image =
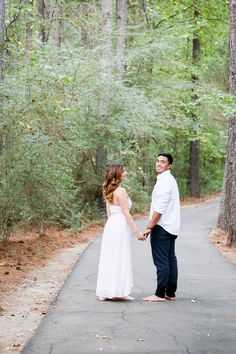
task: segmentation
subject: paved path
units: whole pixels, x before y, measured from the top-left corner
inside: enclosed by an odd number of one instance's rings
[[[210,243],[208,239],[208,233],[215,224],[218,211],[218,199],[194,206],[182,208],[182,226],[181,235],[177,241],[177,254],[179,262],[179,285],[177,302],[151,303],[144,302],[140,299],[145,295],[152,294],[155,288],[155,270],[152,264],[149,243],[132,240],[135,283],[135,287],[132,294],[137,299],[132,302],[99,302],[95,297],[96,275],[101,240],[100,236],[89,246],[77,264],[59,295],[55,305],[47,314],[33,337],[23,350],[21,354],[92,354],[96,353],[123,354],[133,353],[152,354],[198,353],[205,354],[236,354],[236,267],[228,262]],[[139,220],[140,227],[144,228],[147,220]]]

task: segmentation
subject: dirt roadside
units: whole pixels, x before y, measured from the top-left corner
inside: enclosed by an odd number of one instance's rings
[[[102,232],[102,225],[96,225],[91,227],[76,235],[73,235],[68,231],[57,230],[52,228],[47,230],[47,236],[40,238],[33,230],[29,230],[22,235],[22,231],[14,234],[11,239],[9,245],[0,246],[0,353],[5,354],[14,353],[19,354],[24,345],[32,335],[50,306],[53,306],[53,302],[75,264],[81,255],[92,240]],[[227,234],[221,233],[219,229],[214,229],[210,235],[210,240],[219,251],[231,262],[236,264],[236,245],[229,248],[225,246],[226,242]],[[181,203],[186,206],[205,201],[210,197],[199,200],[186,200]]]
[[[75,235],[67,230],[58,230],[54,228],[47,229],[46,235],[41,239],[34,230],[18,230],[12,236],[7,244],[0,244],[0,354],[19,353],[24,345],[32,335],[50,306],[53,306],[53,302],[68,276],[81,255],[92,240],[102,232],[102,225],[96,226],[92,226]]]

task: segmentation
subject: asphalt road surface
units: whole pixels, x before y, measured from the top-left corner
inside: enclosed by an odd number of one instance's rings
[[[92,242],[82,256],[60,292],[54,305],[45,316],[35,334],[23,349],[21,354],[88,354],[103,353],[116,354],[120,353],[165,354],[185,353],[194,354],[236,354],[236,267],[228,262],[211,244],[208,238],[208,234],[215,225],[218,212],[219,200],[215,199],[198,205],[182,208],[182,222],[181,233],[176,242],[176,250],[179,266],[179,283],[176,301],[166,301],[162,303],[148,303],[142,301],[142,297],[153,294],[156,286],[156,273],[152,261],[149,241],[142,242],[132,238],[132,253],[133,257],[135,286],[132,293],[136,300],[131,302],[97,301],[95,293],[97,270],[101,241],[101,236]],[[140,228],[144,230],[147,220],[143,219],[138,221]]]

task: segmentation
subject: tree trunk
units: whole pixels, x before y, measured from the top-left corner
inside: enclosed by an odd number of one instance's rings
[[[230,93],[236,94],[236,0],[231,0],[230,5],[230,58],[229,79],[229,89]]]
[[[83,46],[88,47],[89,47],[89,35],[88,26],[86,21],[89,15],[90,10],[90,6],[88,2],[83,2],[81,6],[82,6],[82,13],[84,20],[84,22],[81,29],[81,42]]]
[[[190,153],[189,176],[189,193],[191,197],[198,198],[200,197],[200,185],[199,178],[200,162],[199,164],[200,156],[200,143],[199,139],[193,139],[190,143]],[[200,54],[201,50],[200,41],[197,33],[195,33],[192,43],[192,60],[194,65],[197,65],[200,59]],[[197,124],[198,118],[196,114],[192,111],[193,128],[195,131],[194,125]],[[194,18],[196,22],[199,16],[199,12],[195,7],[194,12]],[[196,83],[198,79],[197,75],[192,74],[192,79],[193,83]],[[196,102],[198,98],[193,89],[193,100]]]
[[[101,5],[103,20],[103,48],[101,61],[102,71],[102,80],[104,83],[101,94],[100,113],[100,118],[103,124],[101,125],[104,127],[100,133],[99,138],[99,142],[96,151],[96,171],[99,183],[101,182],[104,177],[106,167],[107,163],[107,159],[106,136],[105,127],[107,123],[107,118],[109,106],[109,91],[108,82],[111,75],[112,69],[112,0],[102,0]],[[102,196],[100,191],[99,196],[99,202],[101,209],[104,209],[104,204]]]
[[[32,48],[32,18],[33,4],[33,0],[25,0],[25,4],[26,4],[28,8],[27,11],[25,18],[25,24],[26,28],[25,35],[25,46],[26,50],[31,50]]]
[[[111,74],[112,64],[112,0],[102,0],[101,5],[103,20],[103,48],[102,63],[102,67],[103,75],[107,76]]]
[[[4,0],[0,0],[0,93],[1,95],[0,100],[1,108],[0,106],[1,113],[3,110],[3,106],[2,108],[3,102],[2,94],[3,90],[3,66],[4,56],[5,38],[4,34],[5,28],[5,2]],[[0,152],[2,151],[4,144],[4,138],[2,134],[0,136]]]
[[[41,18],[41,22],[39,32],[39,38],[42,43],[46,43],[47,42],[46,29],[46,17],[47,19],[46,13],[46,9],[45,0],[37,0],[37,4],[38,12]]]
[[[190,196],[195,198],[199,198],[200,196],[199,176],[199,157],[200,153],[199,152],[200,148],[200,144],[199,140],[195,140],[190,142],[190,159],[189,178],[189,183],[190,181],[189,188]]]
[[[144,140],[144,144],[140,143],[140,146],[142,146],[142,165],[143,169],[142,182],[143,190],[149,192],[148,186],[149,188],[150,184],[149,182],[150,178],[150,175],[151,171],[150,166],[150,142],[147,138],[145,142]]]
[[[117,35],[117,78],[122,81],[123,79],[124,74],[125,70],[125,62],[124,58],[125,46],[126,31],[127,25],[127,0],[116,0],[116,13]]]
[[[56,44],[58,48],[61,48],[62,40],[62,36],[63,26],[64,24],[62,18],[62,9],[60,5],[58,3],[55,12],[56,10]]]
[[[0,80],[1,92],[2,90],[3,72],[3,65],[4,47],[5,42],[4,38],[5,20],[5,2],[4,0],[0,0]]]
[[[223,189],[218,220],[218,227],[228,231],[228,237],[227,244],[230,245],[234,241],[236,241],[236,116],[230,116],[228,122],[228,142],[227,155],[225,169]],[[236,94],[236,0],[231,0],[230,5],[230,57],[229,80],[229,90],[231,94]]]

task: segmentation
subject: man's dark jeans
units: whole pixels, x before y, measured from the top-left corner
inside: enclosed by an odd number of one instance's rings
[[[155,265],[157,269],[157,288],[155,294],[157,296],[163,298],[166,296],[171,297],[175,297],[175,293],[177,288],[177,283],[178,273],[177,260],[175,254],[175,240],[177,236],[170,234],[159,225],[155,225],[151,233],[151,244],[153,260]]]

